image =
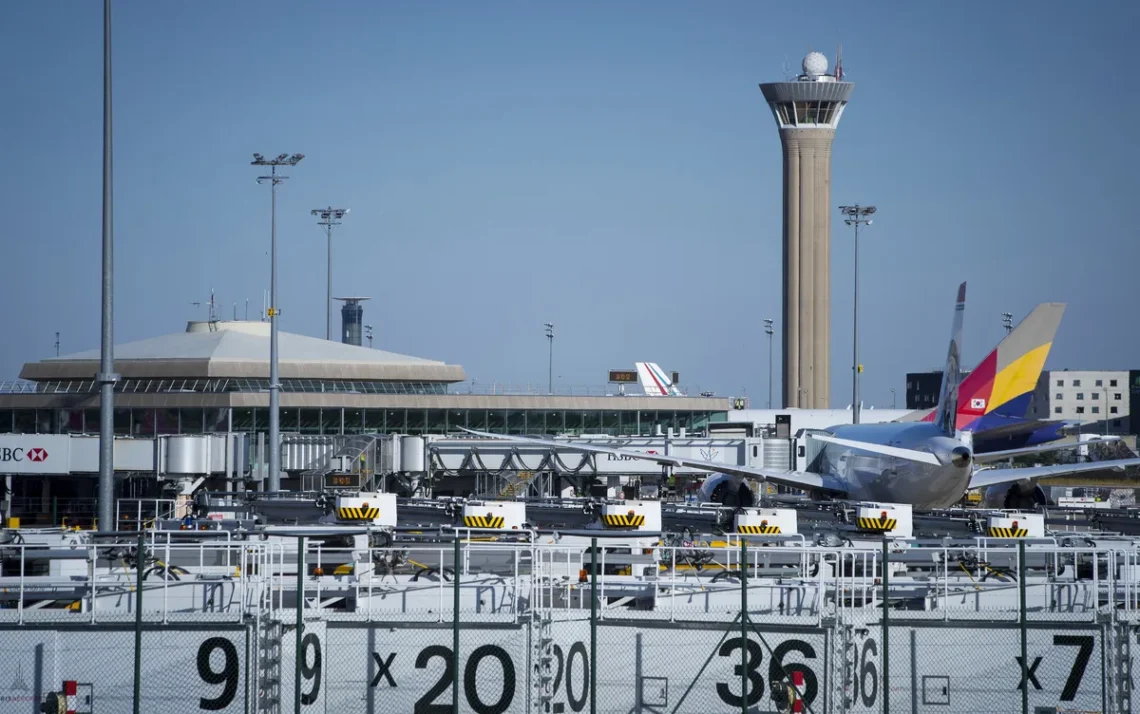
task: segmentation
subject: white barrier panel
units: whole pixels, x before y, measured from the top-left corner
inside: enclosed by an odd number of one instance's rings
[[[92,701],[79,709],[103,714],[131,713],[133,706],[134,674],[134,630],[93,626],[78,629],[40,629],[25,627],[0,631],[0,714],[25,714],[35,710],[48,692],[60,690],[65,679],[91,685]],[[145,630],[142,637],[141,690],[141,710],[174,714],[208,711],[237,713],[246,711],[246,697],[249,683],[246,665],[247,630],[205,625],[208,629],[165,628],[161,631]]]
[[[777,707],[773,698],[773,682],[779,689],[794,670],[804,673],[803,697],[811,711],[823,711],[827,678],[825,667],[829,633],[819,628],[777,628],[765,623],[753,623],[745,640],[737,623],[685,628],[667,628],[618,625],[602,621],[597,631],[597,691],[598,713],[627,714],[632,711],[661,711],[698,714],[741,712],[743,702],[756,711],[775,711]],[[553,623],[554,678],[551,705],[552,714],[581,712],[588,701],[590,631],[588,622]]]
[[[1022,679],[1020,656],[1020,632],[1017,624],[988,624],[983,627],[903,625],[890,624],[890,671],[891,711],[932,712],[1021,711]],[[1097,627],[1047,626],[1031,622],[1027,630],[1029,710],[1106,711],[1102,654],[1103,632]],[[860,656],[864,649],[880,649],[881,630],[874,624],[865,638],[856,638],[854,649]],[[879,702],[866,706],[862,689],[854,685],[851,698],[858,700],[850,711],[879,712]],[[862,663],[857,659],[852,668],[858,676]],[[881,650],[873,665],[881,667]]]
[[[386,625],[306,623],[303,637],[305,658],[301,670],[302,679],[301,698],[303,712],[413,712],[424,714],[451,712],[454,670],[452,663],[453,632],[447,623],[442,627],[397,627]],[[521,627],[469,627],[466,623],[460,632],[460,711],[481,714],[512,714],[528,712],[528,631]],[[295,633],[286,633],[282,648],[282,700],[292,701],[294,690]]]

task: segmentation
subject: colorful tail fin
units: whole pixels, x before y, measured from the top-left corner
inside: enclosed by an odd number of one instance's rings
[[[644,393],[648,396],[680,396],[681,392],[661,368],[656,363],[638,362],[635,364]]]
[[[958,289],[952,325],[952,334],[948,349],[946,364],[943,371],[943,377],[939,399],[934,415],[934,421],[943,431],[950,435],[956,435],[956,417],[958,409],[958,394],[961,377],[961,368],[960,364],[966,289],[966,283],[962,282]]]
[[[1066,307],[1065,303],[1043,303],[1036,306],[963,380],[959,389],[959,403],[956,428],[961,431],[982,432],[1009,426],[1025,420],[1032,395],[1035,389]],[[925,415],[922,421],[934,421],[934,412]]]

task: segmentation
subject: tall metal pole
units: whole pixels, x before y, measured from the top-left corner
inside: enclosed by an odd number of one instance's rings
[[[855,221],[854,250],[854,285],[853,308],[853,397],[852,404],[853,424],[858,424],[860,419],[859,376],[858,329],[858,272],[859,236],[859,222]]]
[[[334,226],[340,225],[340,220],[351,210],[330,207],[311,210],[311,215],[319,217],[318,225],[326,227],[327,243],[327,279],[326,302],[326,340],[331,340],[331,306],[332,252],[332,234]]]
[[[276,208],[276,185],[289,177],[276,175],[276,168],[283,165],[294,166],[304,158],[303,154],[282,154],[271,160],[267,160],[260,154],[255,153],[252,165],[271,167],[270,175],[257,178],[259,183],[269,181],[271,185],[271,283],[268,313],[270,320],[270,384],[268,465],[269,471],[268,479],[270,492],[280,492],[280,473],[279,469],[280,453],[278,357],[277,296]]]
[[[100,368],[95,380],[100,383],[100,429],[98,507],[98,529],[105,532],[114,531],[116,526],[113,515],[114,485],[113,452],[113,432],[114,386],[120,377],[114,373],[113,354],[113,169],[111,30],[111,1],[104,0],[104,77],[103,137],[102,248],[102,299]]]
[[[141,673],[142,651],[142,617],[143,595],[145,536],[142,523],[137,521],[138,534],[137,547],[135,596],[134,665],[133,714],[141,714]]]
[[[305,538],[302,536],[297,538],[297,578],[296,582],[297,592],[296,617],[295,623],[296,651],[294,666],[294,714],[300,714],[302,710],[301,691],[302,670],[305,660],[303,623],[304,601],[305,551]]]
[[[327,267],[326,290],[326,340],[331,341],[331,296],[332,262],[332,227],[331,222],[326,226],[327,242]]]
[[[271,170],[271,289],[269,313],[270,317],[270,395],[269,416],[270,420],[269,431],[269,480],[270,492],[280,492],[280,478],[279,461],[280,457],[279,398],[278,336],[277,305],[277,260],[275,212],[276,202],[276,165]]]
[[[769,347],[768,364],[768,393],[767,408],[772,409],[772,396],[773,390],[772,385],[773,363],[773,336],[774,332],[773,325],[773,319],[768,318],[764,319],[765,327],[765,332],[768,338]]]
[[[850,206],[840,206],[841,212],[848,217],[844,221],[848,225],[854,225],[855,231],[854,253],[853,340],[853,355],[852,416],[854,425],[860,422],[860,403],[859,390],[860,368],[858,354],[858,264],[859,230],[861,224],[871,225],[873,221],[867,217],[877,212],[876,206],[863,206],[857,204]]]
[[[1012,320],[1013,315],[1009,312],[1003,312],[1001,316],[1002,316],[1003,327],[1004,327],[1007,335],[1012,332],[1013,327]]]
[[[553,323],[543,323],[546,330],[545,334],[548,339],[548,393],[553,395],[552,362],[552,355],[554,332],[554,327]]]

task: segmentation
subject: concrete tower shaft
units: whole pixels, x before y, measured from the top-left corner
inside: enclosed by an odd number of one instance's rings
[[[837,80],[835,75],[807,74],[808,64],[805,59],[805,73],[795,81],[759,85],[778,124],[783,152],[783,403],[785,407],[828,408],[830,376],[830,182],[831,146],[839,120],[854,85]]]

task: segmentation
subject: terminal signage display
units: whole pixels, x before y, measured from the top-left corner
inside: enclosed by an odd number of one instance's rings
[[[609,383],[618,383],[622,384],[627,383],[638,383],[638,376],[636,370],[609,370]]]

